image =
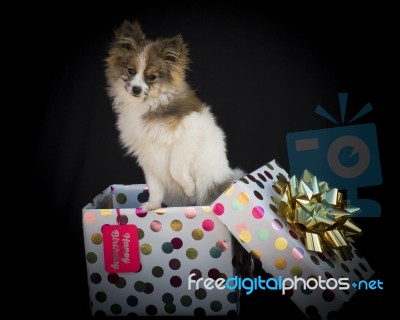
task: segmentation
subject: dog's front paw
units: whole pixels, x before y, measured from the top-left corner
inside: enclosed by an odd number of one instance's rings
[[[161,203],[153,202],[149,202],[151,201],[147,202],[146,202],[141,205],[141,209],[146,212],[153,210],[155,210],[161,208]]]
[[[183,188],[184,192],[186,195],[186,196],[190,198],[195,196],[195,188],[194,186],[191,186]]]

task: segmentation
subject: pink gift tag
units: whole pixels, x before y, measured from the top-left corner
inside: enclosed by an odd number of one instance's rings
[[[136,225],[131,224],[129,225],[105,225],[102,227],[104,250],[104,256],[105,270],[110,273],[127,272],[135,272],[139,271],[140,267],[139,242],[138,237],[138,230]]]

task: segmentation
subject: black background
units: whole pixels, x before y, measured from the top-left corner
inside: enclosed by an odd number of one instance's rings
[[[105,90],[104,59],[115,28],[125,19],[140,21],[143,29],[149,38],[173,36],[180,33],[189,45],[191,61],[188,80],[201,99],[209,104],[227,137],[228,156],[231,164],[251,172],[270,160],[276,159],[289,171],[285,135],[290,132],[330,127],[335,125],[313,113],[318,103],[324,106],[335,118],[339,118],[338,92],[349,92],[348,115],[354,115],[369,101],[375,110],[354,123],[376,123],[384,184],[387,176],[383,117],[388,115],[388,73],[391,69],[391,22],[385,10],[372,7],[364,7],[353,10],[340,6],[323,8],[263,9],[257,6],[176,5],[169,2],[162,5],[130,3],[100,6],[91,9],[58,7],[50,9],[51,14],[42,14],[35,19],[37,36],[34,45],[45,79],[41,92],[45,93],[45,103],[34,112],[40,119],[32,133],[35,162],[35,181],[38,197],[46,202],[46,221],[52,221],[50,233],[57,246],[56,250],[40,250],[51,265],[51,276],[37,277],[40,285],[45,286],[45,295],[31,295],[40,300],[34,311],[55,316],[65,314],[85,317],[90,316],[81,220],[81,208],[109,185],[115,183],[131,184],[145,182],[142,173],[132,158],[125,156],[119,145],[113,112]],[[355,244],[376,271],[375,278],[385,281],[385,291],[359,292],[334,318],[344,319],[385,312],[384,295],[389,284],[384,276],[389,264],[376,242],[384,237],[389,206],[384,200],[384,185],[360,189],[360,196],[377,200],[382,206],[382,218],[359,218],[355,221],[364,229],[364,236]],[[252,310],[264,314],[280,311],[284,317],[304,317],[291,301],[271,294],[257,292],[243,299],[241,315],[247,315]]]

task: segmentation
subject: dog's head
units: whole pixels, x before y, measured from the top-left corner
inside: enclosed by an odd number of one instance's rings
[[[188,63],[188,50],[186,45],[180,35],[174,37],[154,40],[148,40],[142,31],[138,22],[132,22],[124,21],[122,25],[115,31],[115,37],[111,45],[107,59],[106,76],[110,86],[121,85],[134,97],[143,101],[148,97],[155,98],[160,94],[169,92],[174,90],[184,83],[185,77],[185,73]]]

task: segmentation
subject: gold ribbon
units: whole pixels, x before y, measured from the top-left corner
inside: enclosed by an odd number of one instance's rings
[[[274,186],[275,191],[279,193],[282,197],[281,202],[273,197],[274,202],[278,205],[278,209],[277,213],[285,218],[289,225],[295,228],[304,238],[304,243],[307,249],[312,251],[321,252],[325,250],[331,250],[336,256],[342,260],[346,260],[352,257],[350,242],[354,242],[354,238],[360,236],[362,231],[349,217],[361,209],[348,205],[337,188],[330,188],[326,182],[320,180],[306,169],[300,181],[295,176],[291,177],[290,181],[279,179]]]

